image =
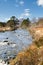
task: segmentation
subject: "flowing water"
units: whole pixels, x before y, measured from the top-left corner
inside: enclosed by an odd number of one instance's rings
[[[11,57],[13,57],[20,51],[25,48],[30,44],[32,43],[32,38],[30,34],[27,30],[23,29],[17,29],[19,30],[12,31],[0,32],[0,59],[4,59],[5,60]]]

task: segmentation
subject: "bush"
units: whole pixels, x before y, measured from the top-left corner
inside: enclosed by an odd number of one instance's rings
[[[29,26],[30,22],[31,21],[27,18],[28,19],[24,19],[21,25],[22,26],[27,26],[25,27]]]
[[[4,22],[0,22],[0,27],[5,27],[6,23]]]
[[[39,47],[43,45],[43,37],[40,37],[39,40],[34,41],[37,46]]]
[[[8,20],[8,23],[7,21],[6,25],[11,27],[15,26],[15,21],[13,20]]]

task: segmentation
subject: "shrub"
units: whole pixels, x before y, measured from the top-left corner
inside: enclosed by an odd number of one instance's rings
[[[39,47],[43,45],[43,37],[40,37],[39,40],[36,40],[34,41],[37,46]]]
[[[21,26],[25,26],[25,27],[29,26],[30,22],[31,21],[27,18],[28,19],[24,19],[21,25]]]

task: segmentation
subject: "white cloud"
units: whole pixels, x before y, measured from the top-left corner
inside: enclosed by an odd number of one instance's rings
[[[37,0],[38,7],[39,6],[43,6],[43,0]]]
[[[26,9],[23,11],[28,12],[29,12],[30,9]]]
[[[32,14],[30,14],[30,9],[24,9],[24,11],[20,16],[20,18],[28,17]]]
[[[6,21],[10,20],[10,18],[5,18],[4,21]]]
[[[19,3],[20,5],[24,5],[24,1],[20,1]]]
[[[29,9],[25,9],[24,12],[25,17],[26,16],[30,16],[30,10]]]
[[[0,16],[0,21],[2,22],[6,22],[11,18],[5,18],[7,17]]]
[[[16,0],[15,6],[17,7],[22,6],[24,5],[24,1],[22,0]]]

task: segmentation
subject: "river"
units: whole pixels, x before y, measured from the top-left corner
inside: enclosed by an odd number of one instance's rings
[[[0,32],[0,59],[6,60],[11,57],[15,57],[13,56],[17,55],[18,52],[25,48],[30,44],[32,43],[32,38],[30,34],[27,30],[23,29],[18,29],[14,31],[12,31]]]

